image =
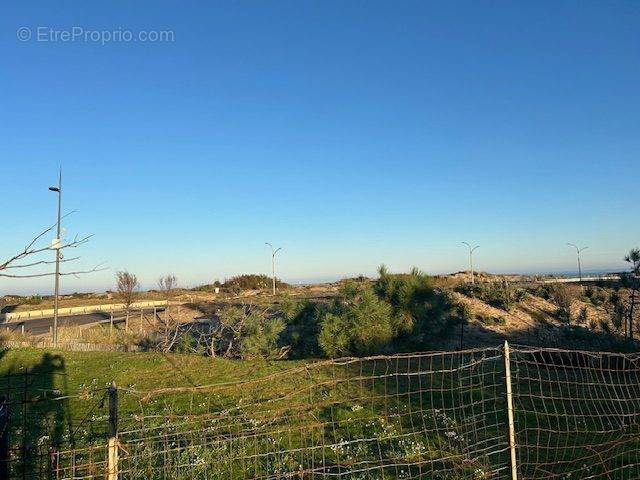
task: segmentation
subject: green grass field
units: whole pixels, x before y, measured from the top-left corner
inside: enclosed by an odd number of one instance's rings
[[[10,370],[14,370],[42,366],[46,355],[58,357],[63,362],[58,373],[65,373],[70,386],[85,385],[95,379],[104,385],[113,380],[122,385],[130,384],[130,378],[137,378],[140,388],[150,389],[166,385],[168,379],[177,386],[187,386],[194,382],[201,384],[238,380],[260,376],[289,368],[302,363],[298,361],[248,361],[211,358],[196,355],[178,354],[110,352],[75,352],[25,348],[7,350],[0,353],[0,374],[5,374]]]
[[[12,415],[13,444],[33,445],[29,462],[14,465],[13,475],[19,477],[28,469],[27,477],[36,478],[48,468],[56,468],[59,478],[100,477],[104,470],[107,415],[106,388],[113,379],[118,383],[120,437],[128,453],[122,456],[120,465],[127,478],[254,478],[294,471],[349,478],[415,478],[416,472],[435,472],[434,478],[473,478],[473,471],[489,471],[494,467],[474,454],[479,438],[496,437],[498,420],[489,389],[496,389],[496,362],[486,364],[488,371],[469,375],[463,369],[457,378],[447,373],[485,353],[457,357],[442,355],[384,357],[343,362],[257,361],[222,360],[186,355],[164,355],[156,353],[78,353],[20,349],[5,352],[1,360],[4,388],[10,383],[15,400],[34,399]],[[53,444],[60,453],[54,462],[49,460],[42,447]],[[475,410],[477,425],[464,420]],[[447,476],[446,471],[458,472],[459,477]]]
[[[405,479],[460,479],[509,478],[504,366],[500,348],[458,352],[385,356],[334,361],[249,361],[214,359],[191,355],[148,353],[68,352],[25,349],[4,351],[0,360],[0,385],[15,401],[11,427],[13,454],[11,476],[18,478],[46,478],[52,470],[58,478],[103,478],[105,469],[108,414],[107,387],[113,379],[119,385],[120,469],[123,479],[274,479],[278,478]],[[640,472],[638,425],[640,402],[637,369],[618,371],[620,361],[592,354],[545,358],[532,351],[512,351],[512,371],[518,450],[521,478],[635,478]],[[546,360],[565,363],[547,366]]]

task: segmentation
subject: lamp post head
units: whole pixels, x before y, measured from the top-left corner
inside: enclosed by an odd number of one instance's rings
[[[479,249],[479,245],[472,246],[472,245],[467,242],[460,242],[463,244],[469,249],[470,253],[471,253],[477,249],[478,247]]]
[[[48,189],[49,191],[58,192],[59,194],[60,190],[58,187],[49,187]]]
[[[579,247],[575,244],[571,243],[567,243],[568,246],[573,247],[576,251],[578,255],[583,251],[590,247],[586,246],[581,248]]]

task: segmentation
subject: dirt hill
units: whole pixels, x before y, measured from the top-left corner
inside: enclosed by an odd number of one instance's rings
[[[454,298],[461,303],[466,305],[470,308],[473,318],[464,328],[463,343],[464,347],[476,347],[488,345],[494,345],[505,340],[518,344],[531,344],[551,346],[561,346],[564,337],[563,331],[568,325],[558,318],[558,306],[550,301],[530,293],[509,312],[492,306],[476,298],[473,298],[453,291]],[[596,333],[601,332],[600,321],[608,322],[610,315],[604,308],[595,306],[579,298],[575,298],[572,303],[571,308],[572,325],[587,328]],[[582,324],[576,320],[584,308],[587,313],[587,322]],[[459,336],[450,340],[450,347],[459,346]]]

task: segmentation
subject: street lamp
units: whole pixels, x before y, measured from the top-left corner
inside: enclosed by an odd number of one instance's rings
[[[471,282],[473,285],[474,281],[473,258],[473,253],[478,247],[479,249],[479,245],[474,246],[472,247],[469,243],[465,242],[461,242],[468,247],[469,251],[470,270],[471,274]]]
[[[61,234],[61,194],[62,196],[61,180],[62,176],[60,167],[58,185],[57,187],[53,186],[48,188],[49,190],[58,194],[57,217],[57,233],[52,246],[55,252],[55,276],[54,299],[54,312],[53,335],[53,339],[54,347],[57,346],[58,338],[58,320],[59,298],[60,263],[60,259],[61,255],[60,250],[61,242],[60,238]]]
[[[275,297],[276,293],[276,285],[275,266],[275,257],[278,252],[279,251],[283,249],[280,247],[274,250],[274,248],[269,242],[265,242],[265,244],[269,246],[271,248],[272,256],[272,282],[273,294]]]
[[[580,282],[582,281],[581,266],[581,260],[580,256],[581,252],[587,249],[588,248],[587,246],[580,248],[574,244],[570,243],[567,243],[567,245],[572,247],[575,248],[577,256],[578,268],[579,274],[579,278]]]

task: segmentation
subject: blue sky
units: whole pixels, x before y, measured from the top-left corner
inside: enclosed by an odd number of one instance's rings
[[[623,253],[640,243],[636,195],[640,137],[640,4],[636,2],[428,2],[322,1],[146,2],[5,2],[0,17],[0,158],[3,181],[1,253],[5,258],[55,218],[54,195],[47,191],[60,164],[64,170],[64,210],[79,210],[66,223],[67,235],[91,233],[96,237],[81,249],[81,267],[107,262],[109,270],[64,282],[63,291],[111,288],[115,271],[126,268],[137,274],[145,287],[151,287],[161,273],[174,272],[185,287],[245,272],[270,272],[270,259],[265,240],[284,248],[278,264],[279,275],[291,281],[326,280],[349,274],[370,274],[383,262],[396,271],[415,265],[432,274],[467,268],[463,240],[480,244],[475,260],[479,269],[497,272],[567,271],[574,268],[575,256],[565,242],[585,244],[584,270],[621,269]],[[52,32],[81,31],[172,31],[173,42],[54,40]],[[49,293],[52,279],[0,281],[0,292]],[[29,28],[33,36],[25,42],[18,38],[20,26]]]

